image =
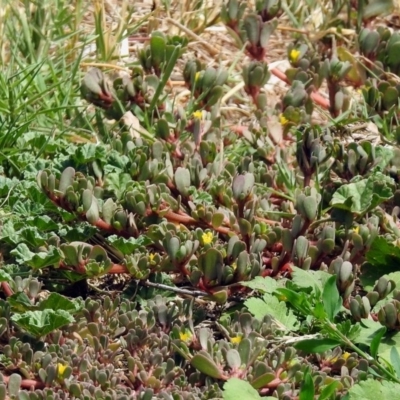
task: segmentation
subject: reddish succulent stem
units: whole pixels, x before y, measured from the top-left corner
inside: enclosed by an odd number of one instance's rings
[[[3,282],[2,281],[1,286],[6,297],[9,297],[13,295],[13,291],[10,286],[7,282]]]
[[[21,382],[20,387],[24,388],[25,389],[32,389],[30,388],[38,389],[42,389],[46,386],[45,385],[43,382],[32,379],[23,379]],[[9,377],[4,375],[3,376],[3,381],[8,384],[9,380]]]
[[[330,101],[325,98],[318,92],[313,92],[311,95],[312,100],[317,104],[324,108],[328,110],[330,107]],[[284,72],[280,71],[279,69],[273,68],[272,70],[271,68],[271,73],[283,81],[288,84],[290,84],[290,83]]]

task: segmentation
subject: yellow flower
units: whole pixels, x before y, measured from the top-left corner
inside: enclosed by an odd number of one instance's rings
[[[199,70],[197,73],[196,71],[195,78],[195,82],[197,82],[200,76],[200,72],[201,73]]]
[[[155,258],[155,254],[154,253],[150,253],[149,256],[149,261],[152,262],[153,262],[154,258]]]
[[[281,125],[285,125],[288,124],[289,120],[281,113],[279,116],[279,120],[281,124]]]
[[[333,364],[340,358],[344,358],[342,359],[347,360],[351,354],[347,352],[343,353],[340,357],[334,357],[331,359],[330,360],[331,364]]]
[[[212,232],[206,232],[208,233],[203,233],[202,236],[203,243],[206,245],[212,243],[213,237],[213,236]]]
[[[358,234],[360,229],[359,225],[358,227],[357,225],[354,229],[353,227],[353,231]]]
[[[183,332],[181,332],[179,333],[180,339],[181,340],[185,342],[188,342],[192,337],[192,333],[190,331],[186,330]]]
[[[232,269],[235,270],[236,270],[237,266],[236,262],[233,262],[231,265]]]
[[[202,111],[196,111],[193,113],[193,117],[197,119],[202,119]]]
[[[346,361],[350,356],[351,354],[347,352],[345,352],[344,354],[343,352],[342,359],[343,357]]]
[[[236,336],[231,338],[230,337],[231,343],[235,344],[239,344],[242,340],[242,336],[238,336],[240,335]]]
[[[58,378],[62,378],[63,374],[67,367],[67,365],[64,365],[60,363],[58,363],[57,366],[57,372]]]
[[[296,49],[292,49],[289,56],[291,62],[293,63],[297,62],[300,55],[300,51]]]

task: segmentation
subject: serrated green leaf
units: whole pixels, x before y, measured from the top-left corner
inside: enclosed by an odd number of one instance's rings
[[[292,277],[292,282],[296,285],[303,288],[312,287],[314,288],[316,293],[318,292],[322,292],[322,289],[326,282],[332,275],[328,273],[323,271],[311,271],[313,270],[306,271],[293,265],[292,270],[293,270]]]
[[[400,384],[387,381],[380,382],[372,379],[368,379],[357,384],[350,388],[349,393],[349,400],[366,400],[389,399],[397,399],[400,391]]]
[[[287,308],[286,304],[284,302],[280,302],[276,297],[268,293],[263,295],[263,299],[251,298],[245,301],[245,305],[249,310],[256,318],[261,319],[266,315],[272,316],[278,324],[280,328],[286,331],[290,330],[295,331],[298,329],[299,325],[297,319],[293,313],[293,311]]]
[[[13,309],[13,311],[23,312],[37,308],[37,306],[33,305],[26,293],[22,292],[17,292],[7,298],[7,300]]]
[[[43,252],[35,253],[31,252],[26,244],[22,243],[17,246],[18,247],[10,252],[15,256],[19,264],[26,264],[36,269],[40,269],[48,266],[57,265],[61,261],[62,255],[61,251],[57,248],[53,246],[49,246],[48,252]]]
[[[127,187],[127,184],[132,181],[132,179],[130,175],[126,173],[119,173],[115,172],[117,173],[108,173],[104,183],[105,188],[106,188],[114,192],[117,198],[120,199],[122,196]]]
[[[356,182],[343,185],[335,192],[332,198],[331,204],[333,207],[346,210],[356,214],[362,215],[374,208],[383,202],[393,197],[395,184],[393,179],[379,172],[378,172],[365,179],[363,179]]]
[[[147,236],[142,235],[137,238],[131,238],[127,239],[114,235],[107,237],[107,241],[111,244],[122,253],[126,255],[132,254],[136,250],[143,246],[147,246],[153,243]]]
[[[231,378],[224,384],[223,391],[223,400],[236,400],[240,399],[245,400],[243,399],[250,400],[258,400],[265,399],[267,400],[275,398],[270,397],[261,397],[256,389],[253,388],[250,383],[244,380],[237,378]]]
[[[243,282],[241,282],[241,285],[248,287],[254,290],[257,290],[263,293],[268,293],[272,294],[274,290],[278,287],[277,282],[276,280],[270,277],[262,277],[258,276],[253,279],[254,280]]]
[[[82,309],[83,305],[78,300],[74,299],[73,301],[62,295],[58,293],[53,292],[45,299],[39,303],[39,309],[43,311],[49,309],[56,311],[60,310],[68,312],[72,314],[77,312]]]
[[[30,311],[20,314],[14,314],[11,318],[17,325],[32,335],[39,338],[39,337],[44,336],[61,327],[73,322],[74,320],[73,316],[68,312],[61,310],[54,311],[54,310],[47,309],[42,311]]]

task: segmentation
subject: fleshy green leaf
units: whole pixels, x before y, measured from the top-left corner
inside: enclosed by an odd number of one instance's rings
[[[220,379],[224,376],[222,372],[215,363],[212,359],[203,354],[199,353],[192,357],[191,361],[191,365],[198,370],[206,375],[216,379]]]

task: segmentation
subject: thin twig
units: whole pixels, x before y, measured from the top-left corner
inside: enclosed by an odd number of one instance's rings
[[[145,286],[157,288],[159,289],[171,291],[180,294],[192,296],[196,297],[197,296],[206,296],[210,295],[206,292],[199,290],[193,290],[183,289],[166,285],[165,284],[157,283],[146,281],[140,281],[140,285],[141,284]]]

